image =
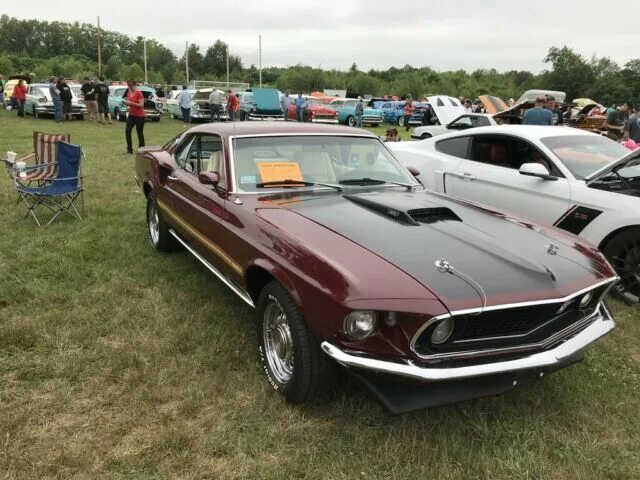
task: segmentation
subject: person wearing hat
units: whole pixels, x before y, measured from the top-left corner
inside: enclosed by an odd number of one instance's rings
[[[83,95],[86,108],[89,116],[89,120],[92,121],[97,118],[98,109],[97,108],[96,90],[95,85],[90,79],[89,77],[85,77],[84,82],[81,88],[81,91]]]

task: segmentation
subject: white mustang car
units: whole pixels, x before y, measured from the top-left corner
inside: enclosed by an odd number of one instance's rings
[[[540,224],[552,225],[583,237],[601,249],[621,278],[614,289],[619,297],[628,303],[638,303],[640,299],[640,150],[633,152],[607,138],[573,128],[505,125],[496,127],[479,127],[418,142],[387,143],[405,166],[415,167],[421,172],[419,177],[427,188],[505,211]]]

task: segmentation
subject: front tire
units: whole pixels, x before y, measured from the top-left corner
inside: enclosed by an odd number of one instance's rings
[[[154,249],[165,252],[170,252],[176,250],[178,244],[174,237],[169,232],[169,228],[164,219],[161,213],[154,193],[150,192],[147,198],[147,207],[146,211],[147,229],[148,238]]]
[[[351,127],[355,127],[356,121],[355,123],[355,118],[353,116],[349,116],[347,119],[347,125]]]
[[[419,137],[423,140],[427,139],[432,137],[432,135],[428,133],[424,133]]]
[[[603,250],[604,255],[611,264],[620,278],[620,281],[614,286],[612,290],[616,297],[628,304],[638,304],[640,301],[640,227],[633,227],[616,234],[606,245]]]
[[[269,382],[289,403],[298,404],[324,397],[334,389],[336,364],[321,350],[319,341],[309,329],[297,305],[289,293],[281,284],[274,280],[261,291],[257,306],[259,350],[263,369]]]

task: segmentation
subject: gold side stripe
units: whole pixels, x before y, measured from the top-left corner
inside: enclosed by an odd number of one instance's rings
[[[158,204],[161,210],[165,213],[182,228],[188,232],[205,247],[218,256],[234,270],[241,275],[243,271],[240,265],[233,260],[229,255],[216,244],[207,238],[174,212],[162,201],[158,200]]]

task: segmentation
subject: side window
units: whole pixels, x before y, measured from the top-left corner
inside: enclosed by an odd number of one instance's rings
[[[220,136],[211,134],[206,134],[201,136],[199,140],[200,144],[199,157],[200,171],[218,172],[220,178],[218,186],[226,190],[228,185],[222,138]]]
[[[196,135],[191,137],[187,137],[177,149],[174,157],[177,164],[186,171],[193,173],[197,172],[197,139]]]
[[[469,142],[470,138],[468,137],[458,137],[439,141],[436,144],[436,150],[446,154],[460,158],[466,158],[467,156]]]
[[[475,136],[473,140],[471,151],[470,160],[476,161],[490,165],[518,170],[523,163],[539,163],[546,167],[552,175],[559,176],[563,176],[561,174],[542,152],[531,144],[516,138],[507,136]]]
[[[464,116],[459,118],[452,123],[450,124],[448,128],[453,129],[461,129],[470,128],[474,126],[475,126],[473,120],[475,120],[475,118],[473,119],[468,116]]]
[[[481,126],[487,126],[491,125],[491,123],[487,117],[481,116],[482,117],[477,117],[477,119],[476,126],[480,127]]]

